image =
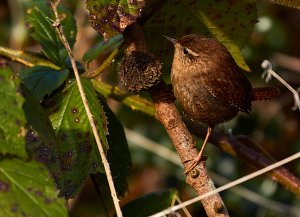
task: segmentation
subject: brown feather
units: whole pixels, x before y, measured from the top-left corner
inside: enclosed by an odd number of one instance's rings
[[[280,94],[280,90],[278,88],[274,87],[257,87],[259,88],[254,88],[252,89],[252,93],[251,97],[252,101],[256,101],[269,100],[278,97]]]

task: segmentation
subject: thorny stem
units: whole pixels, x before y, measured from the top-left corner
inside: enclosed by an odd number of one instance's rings
[[[85,109],[92,129],[98,148],[104,167],[106,175],[110,189],[116,211],[116,213],[118,217],[122,217],[122,214],[113,181],[110,168],[103,148],[100,139],[94,120],[89,107],[87,99],[85,95],[76,64],[75,60],[72,53],[71,49],[68,43],[64,34],[63,28],[60,24],[60,20],[59,15],[57,10],[57,6],[59,5],[60,0],[56,0],[58,1],[50,1],[52,9],[54,13],[55,17],[56,20],[54,21],[53,26],[56,30],[63,44],[66,49],[70,59],[72,66],[76,79],[79,90]]]
[[[294,99],[294,105],[292,108],[292,110],[296,110],[298,108],[300,112],[300,99],[299,94],[300,88],[299,88],[296,90],[293,88],[283,79],[272,69],[272,65],[269,60],[264,60],[261,65],[263,69],[265,69],[264,73],[262,75],[263,79],[265,77],[266,82],[268,82],[272,77],[272,76],[274,77],[281,83],[291,92],[292,92]]]

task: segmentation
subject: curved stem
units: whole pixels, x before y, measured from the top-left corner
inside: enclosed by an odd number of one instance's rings
[[[56,20],[54,21],[53,26],[56,30],[62,42],[66,49],[71,62],[72,66],[76,79],[79,90],[85,109],[92,129],[98,148],[102,161],[105,171],[108,182],[115,208],[117,216],[122,217],[122,213],[117,196],[116,190],[113,181],[109,164],[107,160],[105,152],[102,146],[95,122],[91,113],[89,105],[86,97],[84,91],[80,78],[80,76],[78,70],[76,66],[76,63],[74,58],[70,47],[67,41],[63,31],[63,28],[60,23],[60,19],[58,14],[57,7],[60,1],[60,0],[54,1],[56,2],[51,1],[51,6],[54,13],[55,17]]]

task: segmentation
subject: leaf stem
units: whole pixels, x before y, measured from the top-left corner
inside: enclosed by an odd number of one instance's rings
[[[93,78],[97,76],[102,73],[104,69],[108,67],[108,66],[113,60],[119,52],[119,49],[117,48],[113,50],[113,51],[108,57],[101,65],[100,67],[95,70],[94,71],[85,73],[85,76],[88,78]]]
[[[112,98],[122,103],[130,108],[135,111],[140,111],[147,114],[151,116],[155,116],[155,111],[154,106],[152,102],[144,98],[137,95],[127,93],[116,86],[112,86],[100,80],[91,79],[91,81],[94,87],[96,92],[97,92],[106,98]]]
[[[121,208],[120,207],[119,202],[111,173],[111,171],[103,148],[100,139],[96,126],[95,122],[91,113],[86,96],[85,95],[78,70],[76,66],[76,63],[72,52],[69,44],[66,39],[63,29],[60,22],[61,21],[57,10],[57,6],[59,5],[60,1],[61,0],[56,0],[58,1],[50,1],[51,7],[54,13],[55,19],[54,23],[53,21],[53,26],[56,30],[63,44],[66,49],[71,62],[71,63],[76,79],[79,90],[85,109],[92,129],[98,148],[106,174],[108,182],[115,208],[117,216],[120,217],[122,216]]]
[[[61,69],[60,67],[54,64],[48,60],[37,56],[37,55],[32,53],[26,52],[19,50],[12,49],[0,46],[0,56],[22,64],[26,66],[31,67],[38,65],[42,66],[46,66],[57,70]]]

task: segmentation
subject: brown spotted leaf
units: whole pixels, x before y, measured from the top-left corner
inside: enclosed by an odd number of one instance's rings
[[[66,201],[62,198],[58,198],[58,192],[52,179],[47,169],[41,164],[37,162],[26,162],[15,159],[0,160],[0,205],[1,209],[0,216],[6,217],[25,216],[43,216],[47,217],[54,216],[67,217],[68,213],[66,205]]]
[[[65,178],[62,173],[59,159],[57,154],[61,144],[59,144],[50,121],[47,114],[44,109],[39,102],[27,88],[23,85],[21,85],[22,94],[26,100],[23,106],[27,121],[26,146],[27,151],[31,158],[43,164],[48,168],[52,175],[59,189],[63,189],[65,185]]]
[[[87,0],[86,2],[88,11],[90,12],[90,21],[94,29],[100,33],[106,39],[119,34],[124,31],[127,26],[135,22],[137,18],[141,15],[142,9],[144,6],[144,0],[113,0],[109,1],[105,0]]]
[[[62,90],[51,97],[51,99],[47,102],[48,113],[60,146],[57,150],[57,154],[61,165],[61,171],[66,180],[65,185],[61,191],[66,198],[74,196],[80,189],[80,187],[90,173],[103,173],[101,159],[99,154],[85,109],[75,80],[70,80]],[[106,119],[104,112],[90,81],[84,78],[81,78],[85,93],[93,116],[97,126],[103,148],[106,150],[107,146],[106,136],[107,132]]]
[[[222,1],[208,0],[194,1],[196,0],[168,0],[160,3],[159,7],[156,6],[151,15],[146,21],[144,27],[145,34],[147,41],[150,45],[151,50],[157,53],[165,63],[165,67],[169,68],[172,54],[172,45],[167,40],[162,39],[161,35],[166,35],[175,38],[177,38],[190,33],[199,33],[210,37],[214,37],[226,46],[229,50],[240,67],[248,71],[249,69],[240,52],[253,29],[254,25],[256,22],[256,3],[252,0],[243,0],[239,1],[235,0]]]

